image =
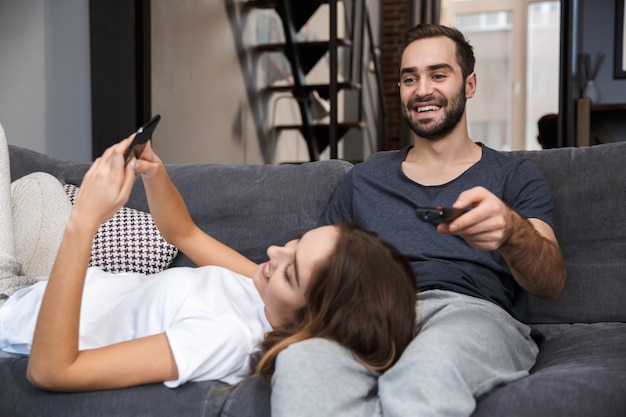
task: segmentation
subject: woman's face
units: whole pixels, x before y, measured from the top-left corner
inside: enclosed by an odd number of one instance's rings
[[[296,312],[305,305],[305,293],[310,283],[315,266],[324,261],[331,255],[338,238],[338,229],[333,226],[324,226],[312,230],[304,234],[301,239],[288,242],[284,247],[271,246],[266,250],[270,260],[258,266],[253,276],[253,281],[265,305],[266,314],[273,327],[283,325],[295,320]]]

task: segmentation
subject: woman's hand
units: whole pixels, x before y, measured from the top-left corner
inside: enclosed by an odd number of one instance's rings
[[[151,141],[148,141],[141,154],[139,159],[133,158],[129,163],[137,173],[141,174],[145,178],[152,178],[156,176],[160,173],[163,166],[161,159],[156,154],[153,150],[151,145]]]
[[[117,388],[177,379],[178,371],[167,337],[164,333],[90,350],[79,351],[80,314],[85,275],[89,263],[91,244],[97,228],[110,217],[127,201],[136,177],[135,171],[131,163],[125,165],[124,154],[133,139],[134,135],[108,148],[100,158],[96,159],[83,179],[76,201],[44,293],[35,329],[27,373],[28,379],[37,386],[45,389],[64,391],[79,391]]]
[[[136,175],[131,164],[125,165],[124,154],[134,135],[112,146],[105,151],[102,156],[96,159],[84,177],[79,190],[72,213],[71,222],[75,221],[84,226],[89,226],[97,228],[101,224],[113,216],[118,209],[128,200]]]

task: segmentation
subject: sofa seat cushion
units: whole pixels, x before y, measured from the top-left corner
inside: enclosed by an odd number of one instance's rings
[[[78,393],[53,393],[37,389],[25,379],[27,358],[23,358],[0,359],[0,416],[23,417],[65,417],[102,416],[133,417],[140,416],[163,417],[181,416],[192,417],[216,417],[220,415],[224,402],[233,387],[218,381],[191,382],[173,390],[161,384],[154,384],[116,390]]]
[[[626,360],[626,323],[597,323],[593,324],[575,324],[539,325],[535,327],[546,336],[536,363],[528,377],[500,387],[478,399],[477,408],[471,417],[587,417],[591,416],[622,417],[626,408]],[[269,416],[270,387],[268,382],[251,377],[233,392],[224,406],[223,417],[231,417],[245,415]],[[256,413],[248,411],[252,403],[255,407]],[[254,402],[246,401],[245,398],[254,398]]]
[[[254,375],[251,375],[236,386],[225,403],[222,413],[220,417],[240,417],[244,416],[265,417],[271,417],[271,407],[270,403],[271,391],[271,382],[265,378]]]
[[[626,352],[626,323],[595,323],[593,324],[571,324],[539,325],[535,327],[544,334],[545,339],[535,365],[527,378],[497,388],[480,399],[473,417],[499,416],[516,417],[539,416],[554,417],[586,417],[591,416],[622,417],[626,408]]]

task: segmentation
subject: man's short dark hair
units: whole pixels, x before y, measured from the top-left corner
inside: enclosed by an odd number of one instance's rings
[[[456,28],[440,25],[420,23],[413,28],[406,32],[399,49],[399,62],[401,62],[402,56],[405,50],[409,44],[417,40],[438,37],[446,37],[455,42],[456,48],[456,55],[458,63],[461,68],[464,80],[474,71],[475,59],[473,48],[460,31]]]

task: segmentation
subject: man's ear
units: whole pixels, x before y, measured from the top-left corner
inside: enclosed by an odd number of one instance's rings
[[[467,76],[465,83],[465,88],[466,98],[469,98],[468,99],[473,97],[475,93],[477,85],[477,81],[476,74],[477,73],[473,72]]]

